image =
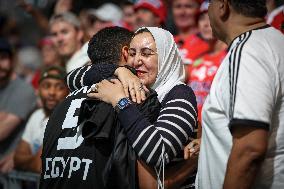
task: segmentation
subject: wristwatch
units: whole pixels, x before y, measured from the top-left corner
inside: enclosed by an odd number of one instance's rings
[[[120,99],[117,103],[115,107],[115,111],[118,113],[122,110],[129,106],[131,104],[132,104],[131,100],[129,98],[125,97],[125,98]]]

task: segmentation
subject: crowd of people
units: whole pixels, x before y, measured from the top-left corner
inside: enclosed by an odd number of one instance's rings
[[[20,0],[19,5],[25,13],[32,16],[37,26],[42,30],[41,37],[34,45],[22,45],[10,30],[11,20],[0,15],[0,189],[13,189],[9,184],[9,173],[13,170],[32,172],[40,175],[40,188],[127,188],[131,189],[174,188],[229,189],[240,188],[283,189],[284,155],[284,90],[284,0],[254,0],[249,1],[233,0],[135,0],[125,0],[117,4],[106,2],[97,7],[89,7],[75,11],[75,0],[55,0],[53,10],[50,16],[26,1]],[[35,187],[27,185],[20,185],[24,188]]]

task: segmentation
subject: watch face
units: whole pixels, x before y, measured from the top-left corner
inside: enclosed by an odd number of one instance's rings
[[[118,104],[117,104],[119,108],[119,109],[123,109],[129,105],[130,104],[130,100],[127,98],[121,98],[123,99],[119,100]]]
[[[128,102],[128,100],[124,98],[125,99],[123,99],[118,103],[122,106],[125,106]]]

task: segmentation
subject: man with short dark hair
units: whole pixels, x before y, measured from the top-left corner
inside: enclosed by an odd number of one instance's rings
[[[28,121],[24,132],[21,140],[16,150],[15,157],[15,164],[17,168],[27,171],[39,173],[41,172],[41,158],[42,145],[43,137],[46,125],[50,116],[54,109],[68,94],[69,90],[64,80],[66,74],[65,69],[58,66],[52,66],[44,69],[41,74],[39,82],[39,87],[38,91],[43,106],[32,114]]]
[[[74,70],[68,74],[67,79],[67,84],[73,83],[68,86],[71,91],[79,89],[83,86],[87,86],[93,84],[96,80],[98,72],[100,73],[99,78],[107,78],[113,76],[114,73],[110,72],[110,70],[115,70],[118,66],[116,65],[125,65],[127,61],[129,45],[133,35],[133,33],[128,30],[124,28],[118,27],[108,27],[103,29],[103,32],[99,32],[94,35],[90,40],[88,44],[88,48],[87,52],[92,64],[106,64],[102,67],[105,69],[100,69],[100,66],[85,66]],[[83,73],[87,75],[80,80]]]
[[[203,107],[201,147],[198,167],[197,188],[206,189],[245,189],[250,188],[265,189],[269,188],[274,189],[284,188],[284,156],[283,152],[284,140],[284,55],[284,36],[279,31],[265,23],[266,9],[266,0],[211,0],[208,12],[213,32],[217,37],[229,45],[228,54],[224,59],[214,79],[208,96]]]

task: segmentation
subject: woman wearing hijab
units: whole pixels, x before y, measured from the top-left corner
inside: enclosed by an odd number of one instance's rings
[[[156,169],[156,173],[159,177],[159,169],[166,164],[165,179],[166,188],[180,186],[188,177],[187,184],[194,182],[194,177],[189,177],[195,169],[197,165],[197,156],[193,157],[189,161],[178,163],[177,162],[182,160],[184,146],[189,143],[193,135],[193,131],[197,125],[197,112],[195,96],[191,88],[184,84],[184,69],[181,63],[181,59],[172,35],[167,31],[160,28],[152,27],[138,29],[131,42],[129,47],[127,64],[134,67],[137,73],[138,77],[133,74],[128,69],[112,64],[102,66],[95,64],[79,68],[68,74],[67,81],[70,90],[78,89],[84,86],[92,84],[102,79],[114,75],[118,76],[119,80],[113,80],[110,82],[106,80],[94,85],[93,91],[89,96],[111,103],[118,113],[118,117],[122,125],[125,129],[127,136],[138,156],[143,160],[138,163],[138,175],[140,188],[154,188],[157,183],[156,176],[152,169],[148,167],[149,166]],[[133,102],[140,102],[144,95],[146,88],[141,87],[141,83],[148,88],[154,89],[157,93],[162,106],[158,120],[152,124],[140,114]],[[185,151],[185,158],[191,154],[190,150],[186,146]],[[131,96],[132,102],[126,97]],[[191,150],[197,150],[194,146]],[[147,167],[144,162],[148,163]]]
[[[127,136],[135,151],[142,160],[153,167],[158,169],[166,164],[170,165],[172,161],[176,164],[178,156],[183,154],[184,147],[193,136],[193,132],[197,125],[197,112],[195,95],[190,87],[184,84],[185,73],[177,47],[172,35],[167,31],[163,29],[154,27],[148,27],[137,30],[130,44],[128,61],[128,65],[132,66],[136,69],[137,75],[143,85],[156,91],[162,107],[156,122],[152,124],[141,114],[133,103],[129,99],[120,81],[116,79],[110,81],[104,80],[96,85],[93,93],[89,93],[89,97],[96,98],[111,104],[117,111],[120,122],[125,129]],[[128,74],[122,76],[119,72],[118,77],[127,80]],[[135,89],[129,88],[130,93]],[[142,87],[138,90],[144,90]]]

